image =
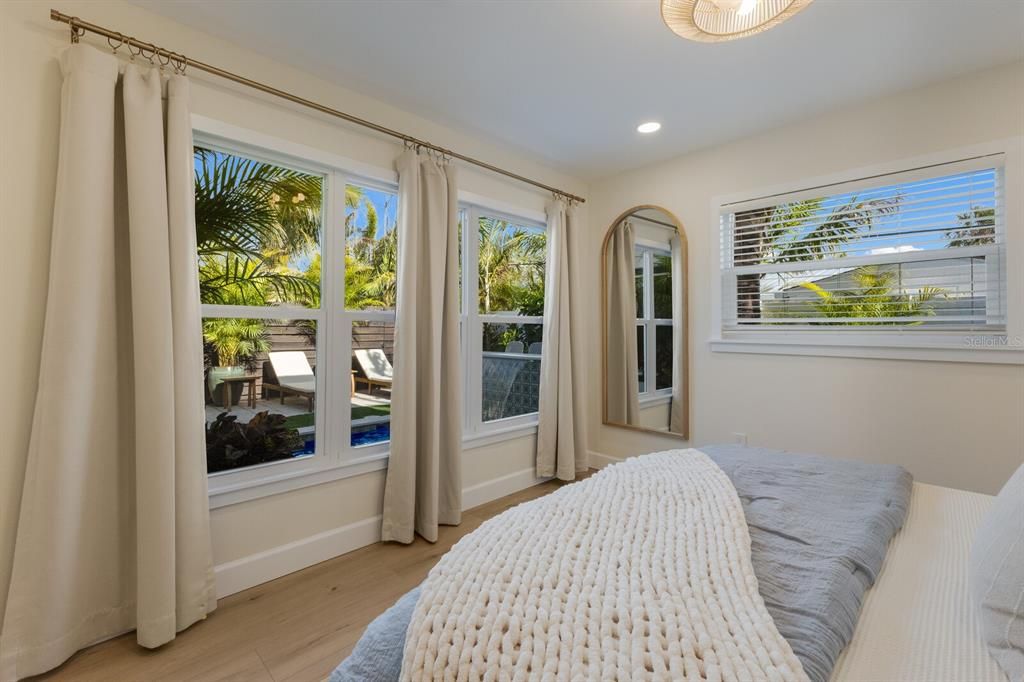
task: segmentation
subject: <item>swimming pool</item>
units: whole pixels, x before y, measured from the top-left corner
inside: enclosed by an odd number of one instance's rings
[[[351,445],[355,447],[390,441],[390,422],[384,422],[364,427],[353,427],[351,435]]]

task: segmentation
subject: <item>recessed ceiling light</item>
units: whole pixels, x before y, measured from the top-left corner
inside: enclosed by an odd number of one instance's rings
[[[644,134],[648,134],[656,132],[661,129],[661,124],[655,121],[651,121],[640,124],[637,128],[637,131]]]

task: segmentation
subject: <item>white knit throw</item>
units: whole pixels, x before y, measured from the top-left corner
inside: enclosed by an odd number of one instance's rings
[[[506,511],[463,538],[440,560],[426,579],[408,630],[400,679],[420,682],[440,680],[807,680],[800,663],[776,628],[760,597],[750,558],[750,540],[740,500],[727,476],[704,453],[689,448],[633,458],[602,470],[592,477]]]

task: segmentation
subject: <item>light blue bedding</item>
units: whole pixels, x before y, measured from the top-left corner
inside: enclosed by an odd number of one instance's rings
[[[774,450],[727,445],[713,445],[699,448],[720,466],[733,483],[743,503],[751,538],[752,560],[761,593],[780,633],[787,639],[812,681],[826,682],[838,656],[852,637],[864,592],[875,582],[890,540],[903,524],[909,500],[912,477],[900,467],[794,454]],[[394,682],[399,677],[406,630],[419,593],[416,587],[370,625],[352,653],[331,675],[331,682]]]

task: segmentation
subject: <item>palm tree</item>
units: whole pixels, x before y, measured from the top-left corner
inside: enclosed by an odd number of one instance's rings
[[[946,236],[948,240],[947,247],[952,248],[984,245],[994,243],[995,239],[995,209],[975,206],[968,212],[958,215],[959,227],[947,232]]]
[[[203,303],[241,302],[256,305],[287,301],[318,293],[319,284],[288,270],[284,263],[291,256],[309,253],[320,243],[323,178],[265,163],[197,147],[195,151],[195,208],[197,251],[200,263],[200,292]]]
[[[849,290],[830,291],[813,282],[802,283],[801,286],[815,293],[819,298],[814,307],[826,318],[906,318],[935,315],[930,304],[935,298],[946,296],[943,289],[931,286],[922,287],[916,295],[893,293],[895,274],[892,270],[881,270],[876,266],[866,266],[855,269],[851,275],[857,287]],[[865,319],[838,323],[856,325],[891,324],[890,320],[872,322]],[[918,321],[911,324],[922,324]]]
[[[518,226],[510,226],[507,221],[491,218],[481,218],[479,222],[479,270],[478,275],[479,289],[484,313],[502,310],[514,310],[527,314],[533,314],[523,309],[535,302],[538,293],[543,291],[544,261],[546,239],[544,233],[535,233]]]
[[[842,247],[863,231],[871,230],[877,220],[898,210],[901,199],[900,195],[863,200],[854,195],[840,205],[828,210],[825,205],[825,198],[803,200],[737,213],[735,217],[734,247],[734,260],[737,265],[793,263],[842,256]],[[737,313],[740,318],[759,318],[761,314],[761,283],[764,273],[738,275],[737,280]]]

